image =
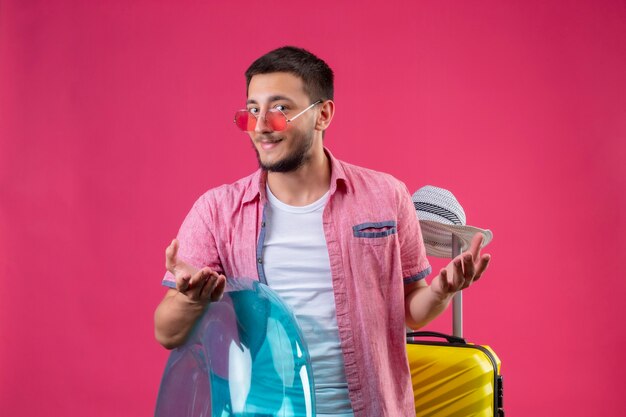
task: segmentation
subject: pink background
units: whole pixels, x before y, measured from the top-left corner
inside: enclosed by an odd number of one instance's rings
[[[492,345],[504,363],[506,416],[578,416],[621,415],[626,409],[625,301],[624,242],[626,203],[626,3],[620,0],[431,2],[388,1],[242,2],[108,1],[0,1],[0,269],[2,284],[0,307],[0,414],[8,416],[151,416],[168,352],[153,340],[152,312],[162,297],[163,252],[194,200],[208,188],[239,179],[257,167],[248,139],[231,124],[233,112],[245,103],[244,72],[250,61],[274,47],[289,44],[304,46],[325,59],[336,70],[336,117],[325,139],[336,157],[396,175],[413,191],[427,183],[451,189],[464,206],[471,224],[493,229],[493,263],[483,281],[466,292],[466,336],[474,342]],[[448,314],[429,327],[449,331]]]

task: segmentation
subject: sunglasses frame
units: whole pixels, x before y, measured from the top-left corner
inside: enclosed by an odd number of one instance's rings
[[[238,128],[245,132],[255,131],[256,124],[261,116],[261,114],[257,115],[253,114],[247,109],[241,109],[235,113],[235,116],[233,121]],[[285,119],[285,125],[283,128],[279,129],[272,128],[273,131],[281,131],[287,128],[287,123],[291,122],[318,104],[322,103],[324,101],[320,99],[313,103],[303,110],[291,118],[287,118],[287,116],[282,110],[274,108],[266,111],[266,112],[262,117],[266,118],[267,113],[270,112],[273,114],[276,114],[280,113]],[[255,122],[254,128],[247,130],[242,129],[237,122],[237,115],[242,112],[246,112],[245,113],[252,116],[256,119]]]

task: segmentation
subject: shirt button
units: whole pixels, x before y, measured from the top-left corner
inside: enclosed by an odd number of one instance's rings
[[[262,264],[262,259],[261,258],[257,258],[257,262],[260,264]]]
[[[261,224],[261,227],[265,227],[266,224],[264,220]]]

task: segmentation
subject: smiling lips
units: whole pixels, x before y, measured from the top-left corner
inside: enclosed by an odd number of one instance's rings
[[[264,139],[264,140],[257,141],[261,144],[260,145],[263,150],[269,150],[275,147],[276,145],[282,141],[282,139],[272,140],[268,140]]]

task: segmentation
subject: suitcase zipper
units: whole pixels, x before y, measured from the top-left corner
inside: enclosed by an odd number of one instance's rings
[[[482,346],[478,345],[467,345],[464,347],[475,348],[480,350],[491,360],[494,370],[494,416],[500,417],[504,417],[503,398],[503,394],[502,375],[500,375],[498,370],[497,363],[491,352],[487,349]]]

